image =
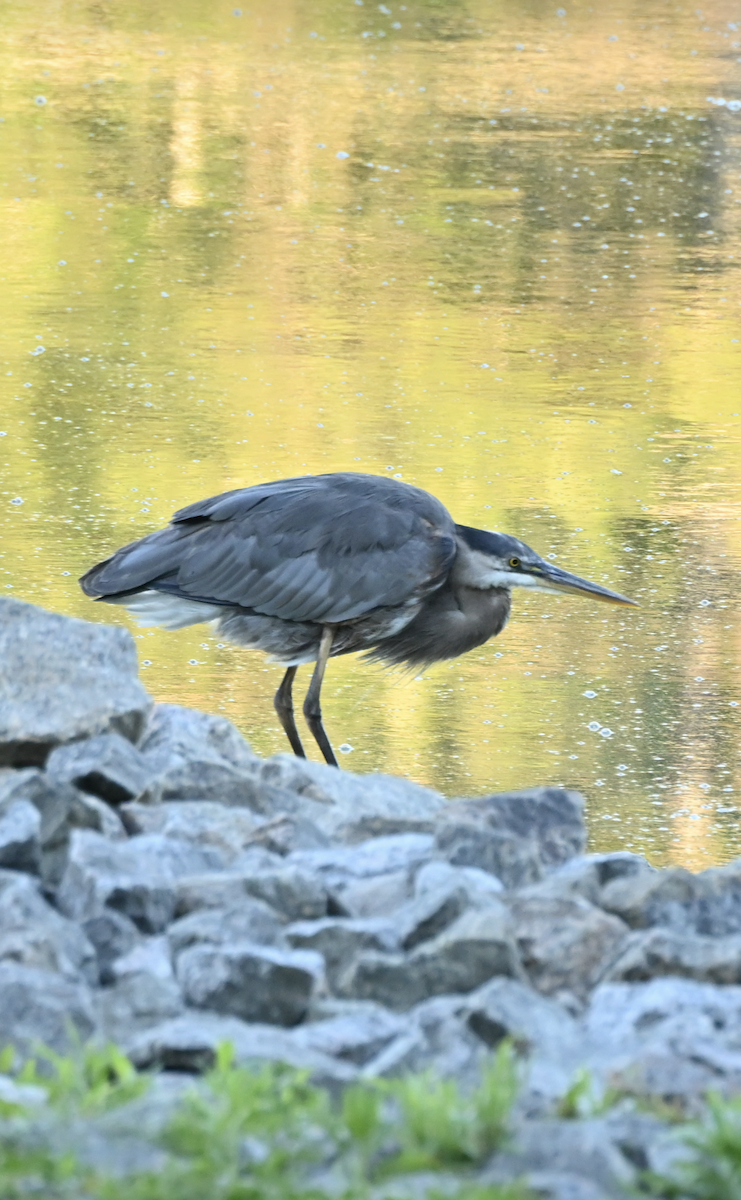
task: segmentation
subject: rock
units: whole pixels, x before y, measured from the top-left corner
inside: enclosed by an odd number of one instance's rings
[[[229,808],[213,801],[195,801],[181,802],[173,801],[159,805],[132,803],[121,805],[120,814],[125,827],[131,835],[156,834],[193,842],[202,846],[212,846],[219,852],[224,862],[228,864],[234,861],[242,850],[251,844],[252,837],[264,820],[247,809]]]
[[[100,915],[106,907],[115,909],[130,917],[143,932],[153,933],[161,931],[174,916],[176,902],[175,880],[223,865],[221,857],[212,849],[198,848],[191,843],[157,835],[143,835],[125,842],[112,842],[91,831],[74,831],[70,842],[69,861],[58,892],[58,905],[68,916],[81,921]]]
[[[48,1102],[48,1093],[45,1088],[35,1085],[21,1083],[7,1075],[0,1074],[0,1105],[16,1105],[25,1109],[40,1107]]]
[[[258,813],[264,812],[267,791],[251,773],[224,761],[191,758],[183,762],[178,762],[154,777],[137,798],[141,804],[156,805],[173,801],[185,802],[190,801],[208,802],[236,808],[246,808]]]
[[[57,973],[14,963],[1,962],[0,967],[0,1046],[13,1045],[23,1057],[30,1057],[41,1044],[61,1053],[70,1053],[77,1043],[90,1037],[97,1028],[89,990],[85,984],[70,980]]]
[[[353,1067],[298,1044],[291,1031],[264,1024],[249,1024],[236,1018],[212,1013],[187,1013],[181,1017],[166,1022],[128,1040],[125,1047],[133,1062],[140,1068],[157,1068],[180,1071],[205,1071],[214,1064],[217,1047],[225,1042],[233,1045],[236,1063],[245,1065],[267,1061],[281,1062],[309,1071],[314,1082],[324,1084],[352,1082],[357,1074]]]
[[[112,962],[111,967],[111,976],[114,981],[120,980],[131,974],[146,974],[159,979],[170,980],[174,978],[169,941],[167,937],[161,935],[141,939],[135,946]]]
[[[556,995],[563,991],[570,991],[583,999],[597,982],[629,932],[622,921],[577,897],[571,899],[554,897],[514,895],[510,899],[516,941],[523,965],[533,986],[546,995]]]
[[[113,982],[112,965],[118,959],[126,955],[143,937],[131,919],[113,909],[107,908],[99,916],[88,919],[82,923],[82,929],[95,950],[101,983],[106,984]]]
[[[235,907],[209,908],[194,911],[171,924],[168,929],[167,935],[171,951],[176,955],[190,946],[205,942],[217,945],[238,941],[247,941],[270,945],[284,946],[285,940],[283,932],[285,927],[277,913],[263,902],[244,894],[241,903]]]
[[[170,704],[157,704],[150,713],[139,747],[147,761],[152,774],[160,774],[175,766],[194,760],[224,762],[239,770],[250,772],[259,761],[235,726],[225,718]]]
[[[468,891],[462,887],[444,886],[437,890],[426,890],[421,897],[414,899],[396,912],[395,917],[400,935],[401,949],[410,950],[421,943],[435,937],[455,922],[470,906]]]
[[[369,839],[358,845],[335,845],[323,850],[296,851],[285,861],[302,867],[323,880],[336,911],[351,917],[367,917],[384,916],[398,909],[412,894],[415,872],[430,859],[433,848],[432,835],[408,833]]]
[[[467,996],[437,996],[419,1004],[406,1015],[407,1028],[363,1068],[363,1076],[369,1078],[397,1078],[411,1072],[429,1071],[444,1078],[454,1078],[466,1091],[479,1083],[482,1066],[490,1054],[481,1040],[471,1032],[465,1021]]]
[[[442,795],[402,778],[383,775],[357,775],[293,756],[281,754],[260,764],[256,778],[282,792],[292,793],[300,797],[300,813],[309,818],[329,839],[350,844],[372,838],[404,833],[432,833],[437,815],[447,806]],[[278,813],[283,811],[279,805],[274,811]]]
[[[257,828],[250,839],[250,845],[263,848],[272,853],[285,856],[299,850],[323,849],[330,845],[330,839],[311,821],[296,815],[279,815],[265,822]]]
[[[636,874],[617,878],[607,884],[601,891],[600,904],[605,910],[618,916],[633,928],[644,928],[657,924],[686,928],[688,908],[699,898],[702,888],[698,878],[682,867],[663,871],[642,871]]]
[[[17,799],[0,806],[0,868],[8,868],[38,874],[41,864],[41,844],[40,839],[41,819],[37,808],[27,800]]]
[[[583,813],[584,801],[578,793],[556,788],[537,788],[526,791],[453,802],[439,819],[436,840],[439,853],[453,865],[477,867],[494,874],[508,887],[514,888],[537,882],[546,868],[557,865],[582,852],[586,841]]]
[[[429,892],[444,887],[460,887],[465,889],[473,905],[486,905],[492,897],[496,898],[501,897],[504,887],[500,880],[488,872],[472,867],[455,867],[443,860],[434,860],[420,866],[415,875],[414,888],[414,898],[420,898]]]
[[[586,1062],[596,1079],[627,1094],[661,1100],[691,1114],[701,1112],[701,1098],[710,1088],[725,1094],[737,1093],[741,1087],[741,987],[721,986],[684,979],[665,977],[642,983],[601,983],[595,990],[585,1017],[586,1049],[591,1045]]]
[[[83,979],[90,984],[97,983],[98,973],[94,949],[82,930],[59,914],[44,898],[36,881],[27,875],[4,870],[0,874],[0,960],[39,969],[45,972],[57,972],[73,980]]]
[[[555,896],[564,898],[579,897],[595,905],[601,905],[602,888],[614,880],[630,877],[645,873],[655,875],[657,871],[641,856],[624,850],[612,853],[585,855],[569,860],[547,875],[541,882],[524,889],[527,895]]]
[[[708,869],[696,877],[700,887],[700,894],[688,912],[688,919],[699,935],[720,936],[741,932],[741,858],[722,867]]]
[[[117,733],[106,733],[80,741],[69,743],[52,751],[46,765],[48,776],[74,785],[84,792],[89,793],[114,806],[132,799],[144,790],[150,778],[150,769],[145,758],[128,740]]]
[[[511,1038],[521,1053],[529,1055],[537,1053],[554,1057],[573,1056],[579,1049],[580,1033],[578,1024],[561,1005],[513,978],[497,978],[491,980],[469,995],[462,1010],[469,1028],[488,1046],[494,1048],[505,1038]]]
[[[428,998],[448,993],[467,993],[494,976],[501,975],[523,978],[523,974],[513,937],[511,920],[505,906],[492,904],[486,908],[467,911],[451,926],[435,938],[418,946],[409,956],[368,952],[362,953],[339,984],[342,993],[353,998],[374,1000],[394,1010],[403,1011]]]
[[[549,1120],[524,1121],[517,1129],[512,1147],[496,1155],[489,1167],[479,1178],[483,1184],[492,1184],[518,1177],[540,1171],[570,1175],[594,1184],[608,1196],[623,1198],[633,1188],[636,1178],[635,1170],[614,1144],[605,1119],[576,1120]]]
[[[302,1025],[294,1031],[294,1039],[298,1045],[361,1066],[373,1059],[407,1028],[406,1020],[378,1005],[366,1004],[356,1006],[355,1011]]]
[[[0,682],[0,764],[17,767],[42,765],[55,746],[112,730],[135,742],[141,734],[152,703],[137,677],[137,660],[134,642],[130,634],[122,628],[90,623],[47,611],[6,597],[0,601],[0,661],[4,664]]]
[[[180,1016],[184,1010],[184,1004],[180,988],[173,977],[166,978],[144,971],[126,973],[112,985],[93,994],[94,1006],[98,1022],[104,1037],[122,1045],[143,1031],[159,1025],[164,1021]]]
[[[553,1171],[529,1171],[522,1179],[522,1183],[537,1200],[607,1200],[609,1194],[593,1181],[569,1172]]]
[[[204,1008],[250,1021],[259,1021],[288,1026],[295,1025],[305,1017],[313,993],[323,978],[323,962],[320,955],[307,951],[287,951],[250,942],[236,942],[228,946],[203,943],[192,946],[179,954],[176,965],[177,977],[187,1002],[197,1008]]]
[[[390,921],[382,918],[356,919],[350,918],[326,917],[320,920],[295,922],[285,929],[286,940],[294,948],[316,951],[324,957],[328,986],[333,990],[337,989],[341,975],[345,973],[360,953],[366,950],[395,951],[398,947],[398,934]]]
[[[622,944],[618,955],[603,975],[604,980],[642,981],[662,976],[677,976],[720,984],[741,984],[741,934],[722,937],[706,937],[680,932],[675,929],[659,927],[633,933]]]

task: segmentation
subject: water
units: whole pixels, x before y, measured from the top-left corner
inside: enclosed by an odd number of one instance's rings
[[[587,794],[593,849],[631,847],[658,861],[703,866],[739,855],[739,570],[741,503],[741,286],[741,23],[736,5],[719,0],[698,11],[675,4],[476,3],[258,0],[243,9],[207,0],[105,6],[64,0],[29,5],[10,2],[4,14],[0,156],[5,235],[0,300],[4,341],[0,411],[0,590],[91,620],[127,620],[82,598],[75,580],[91,563],[167,521],[173,510],[197,498],[267,479],[343,468],[390,474],[435,491],[461,522],[513,532],[562,565],[637,598],[640,610],[615,609],[572,597],[516,595],[513,621],[502,637],[464,658],[409,679],[347,660],[332,662],[323,696],[327,727],[350,769],[402,771],[453,796],[542,783],[572,784]],[[286,748],[270,701],[281,671],[253,654],[217,644],[206,625],[171,635],[133,628],[147,685],[156,697],[226,713],[263,754]]]

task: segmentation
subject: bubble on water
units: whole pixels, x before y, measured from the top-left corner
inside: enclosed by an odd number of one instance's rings
[[[161,291],[161,297],[166,298],[170,297],[169,296],[169,293],[165,291]]]
[[[347,754],[351,753],[354,749],[350,743],[344,743],[339,746],[340,753]]]
[[[613,731],[606,727],[599,730],[600,736],[605,738],[609,738],[613,736]]]
[[[734,701],[732,701],[728,703],[730,707],[738,707],[738,702]]]
[[[47,101],[46,97],[42,95],[38,95],[34,98],[34,102],[37,106],[41,107],[46,105]]]
[[[194,659],[191,659],[187,661],[189,665],[198,665],[198,660]]]
[[[625,85],[621,83],[617,83],[615,89],[616,91],[620,91],[624,90],[625,86]]]
[[[711,605],[711,600],[707,599],[703,599],[699,604],[699,607],[707,607]]]
[[[704,681],[704,677],[695,677],[695,681],[697,682],[701,682]]]
[[[40,345],[36,347],[33,351],[29,352],[34,356],[37,356],[45,352],[45,347]]]
[[[10,503],[14,505],[20,505],[23,503],[23,499],[19,497],[14,497],[16,498],[11,499]]]
[[[58,265],[62,266],[67,264],[66,260],[59,260]]]
[[[68,571],[62,571],[62,576],[70,576],[72,572]]]
[[[594,690],[587,690],[582,694],[587,698],[595,698],[597,694]]]
[[[349,153],[344,151],[338,151],[336,154],[336,158],[341,159],[346,159],[350,157]]]
[[[601,728],[600,723],[596,722],[597,721],[593,721],[588,724],[587,728],[593,732],[598,732]]]
[[[481,365],[481,369],[489,369],[489,364],[487,363],[482,363]]]

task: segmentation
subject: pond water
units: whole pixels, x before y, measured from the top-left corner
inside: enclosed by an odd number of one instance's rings
[[[83,598],[75,579],[97,559],[165,523],[176,508],[210,494],[272,478],[344,469],[390,474],[434,491],[460,522],[514,533],[563,566],[637,598],[641,609],[617,609],[573,597],[516,595],[512,622],[500,638],[462,659],[409,678],[348,659],[331,663],[323,695],[327,728],[349,769],[403,772],[452,796],[554,782],[581,788],[588,798],[592,849],[634,848],[656,861],[700,867],[741,854],[739,557],[741,553],[741,18],[737,3],[579,3],[538,0],[251,0],[131,0],[126,4],[8,0],[0,56],[0,179],[4,201],[0,431],[0,591],[90,620],[128,620]],[[262,754],[286,749],[270,700],[282,673],[258,655],[218,644],[206,625],[171,634],[134,627],[146,684],[156,697],[227,714]]]

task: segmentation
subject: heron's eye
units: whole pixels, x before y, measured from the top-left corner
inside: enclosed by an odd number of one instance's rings
[[[509,559],[509,566],[515,569],[521,567],[521,560],[517,557],[513,557]]]

